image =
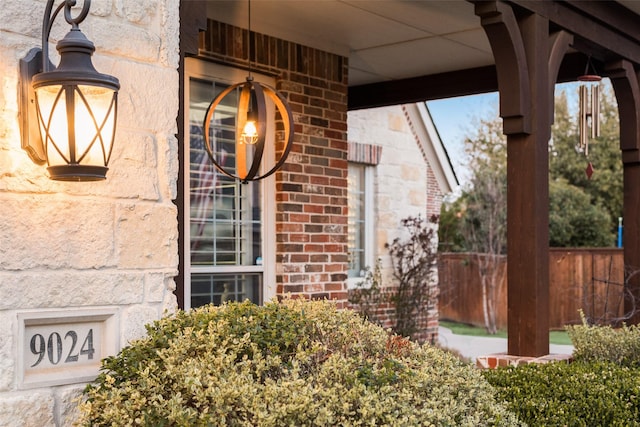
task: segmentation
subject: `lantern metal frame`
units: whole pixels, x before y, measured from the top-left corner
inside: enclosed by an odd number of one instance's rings
[[[270,176],[282,167],[291,149],[294,137],[293,116],[286,99],[272,87],[255,81],[251,74],[251,59],[249,59],[249,70],[246,81],[229,86],[212,101],[207,109],[203,123],[204,145],[210,159],[218,171],[227,176],[243,183],[261,180]],[[210,134],[211,122],[215,115],[216,108],[226,96],[237,90],[240,89],[237,106],[235,142],[237,175],[226,169],[216,158],[215,150],[211,143]],[[280,156],[272,168],[262,174],[258,175],[265,150],[267,126],[267,112],[266,101],[267,97],[272,101],[283,122],[284,142]],[[245,141],[245,124],[250,120],[256,122],[256,135]],[[251,0],[248,0],[248,36],[251,37]],[[247,157],[249,149],[253,151],[252,163],[247,168]],[[249,58],[251,58],[251,45],[249,41]]]
[[[114,142],[117,117],[117,94],[120,87],[118,79],[112,76],[100,73],[94,68],[91,58],[96,46],[79,30],[79,24],[87,17],[92,0],[84,0],[82,8],[76,17],[72,16],[72,9],[76,4],[76,0],[65,0],[53,9],[56,0],[47,0],[42,27],[42,47],[32,49],[19,62],[20,74],[19,92],[21,135],[21,144],[35,163],[40,164],[47,163],[50,178],[54,180],[71,181],[92,181],[105,179]],[[57,68],[49,61],[49,38],[53,23],[64,7],[65,19],[72,29],[58,42],[56,47],[60,54],[60,62]],[[89,113],[90,121],[79,125],[96,131],[90,140],[81,147],[83,151],[79,151],[75,133],[77,118],[75,112],[77,103]],[[106,95],[111,97],[107,111],[103,117],[97,117],[83,90],[89,88],[111,91]],[[66,112],[66,126],[67,134],[64,141],[56,141],[49,132],[52,125],[53,111],[64,103]],[[60,86],[52,104],[51,113],[47,119],[41,110],[36,89]],[[98,144],[101,161],[97,164],[87,164],[88,152]],[[50,165],[50,157],[52,151],[67,164]],[[102,135],[108,121],[112,126],[110,134]]]
[[[252,77],[248,76],[245,82],[232,85],[228,87],[217,96],[208,107],[203,124],[205,147],[211,161],[220,172],[229,177],[245,183],[264,179],[276,172],[284,163],[291,149],[294,134],[292,113],[284,97],[271,87],[254,81]],[[237,111],[235,141],[237,174],[232,173],[221,164],[216,158],[215,150],[212,144],[210,136],[211,122],[214,117],[216,108],[224,98],[237,89],[240,89]],[[258,175],[265,150],[267,125],[267,114],[266,101],[267,97],[273,102],[283,121],[284,135],[284,144],[281,155],[272,168],[263,174]],[[246,143],[242,141],[242,132],[250,113],[256,118],[257,138],[255,143]],[[247,153],[249,146],[254,147],[251,165],[247,168]],[[255,101],[255,110],[251,108],[252,100]]]

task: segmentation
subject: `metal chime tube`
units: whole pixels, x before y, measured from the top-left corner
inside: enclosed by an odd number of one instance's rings
[[[591,106],[590,110],[591,114],[591,137],[596,138],[600,136],[599,107],[599,85],[596,84],[591,87]]]
[[[584,154],[588,156],[588,148],[589,136],[588,129],[590,125],[590,131],[591,138],[596,138],[600,136],[599,105],[599,86],[596,83],[589,88],[586,84],[579,87],[579,139],[580,147],[584,150]]]
[[[579,143],[581,148],[585,151],[585,155],[588,155],[588,136],[587,132],[588,122],[589,109],[588,98],[588,91],[586,85],[580,85],[579,88]]]

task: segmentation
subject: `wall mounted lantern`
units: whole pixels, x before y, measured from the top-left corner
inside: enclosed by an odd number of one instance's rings
[[[203,125],[205,148],[212,162],[219,171],[227,176],[245,183],[260,180],[273,174],[283,165],[290,151],[294,134],[292,113],[284,97],[274,89],[267,85],[256,82],[251,75],[251,52],[249,52],[249,72],[245,82],[238,83],[228,87],[223,91],[212,101],[207,110]],[[216,150],[213,145],[211,132],[211,122],[221,101],[230,94],[237,94],[237,104],[235,118],[235,149],[236,161],[234,173],[222,166],[222,161],[217,159]],[[282,121],[284,138],[284,144],[272,168],[260,175],[260,167],[265,150],[268,114],[267,100],[272,102]],[[251,38],[251,12],[249,0],[249,18],[248,33]]]
[[[78,26],[88,15],[91,0],[84,0],[82,8],[76,18],[71,14],[77,0],[65,0],[53,11],[55,0],[47,0],[42,28],[42,48],[33,48],[20,62],[20,92],[19,96],[22,145],[34,162],[47,165],[50,179],[66,181],[91,181],[105,179],[115,134],[117,107],[117,93],[120,86],[117,78],[97,72],[90,59],[95,49],[94,45],[80,30]],[[52,26],[58,14],[64,8],[65,19],[72,29],[58,42],[56,47],[60,55],[60,62],[57,68],[49,61],[49,37]]]

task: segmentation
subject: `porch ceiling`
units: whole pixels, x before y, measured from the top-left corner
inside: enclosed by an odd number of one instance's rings
[[[421,84],[434,87],[434,93],[421,95],[424,99],[495,90],[495,78],[492,74],[494,60],[488,40],[474,11],[474,4],[464,0],[255,0],[251,1],[251,30],[349,57],[350,103],[350,108],[361,108],[375,105],[361,92],[403,90],[402,82],[406,82],[408,91],[417,78],[433,77],[437,79],[421,80]],[[207,15],[216,20],[246,28],[248,21],[248,1],[232,0],[207,1]],[[636,0],[621,0],[616,2],[635,13],[640,23],[640,3]],[[456,90],[448,94],[446,89],[435,87],[444,85],[446,80],[458,86]],[[585,3],[600,3],[567,1],[570,6],[581,9]],[[393,102],[375,93],[379,105]],[[464,81],[476,77],[479,83]],[[515,1],[522,4],[536,2]],[[604,22],[611,17],[603,17]]]
[[[474,12],[473,4],[460,0],[451,1],[363,0],[252,0],[251,5],[251,28],[255,31],[349,57],[349,85],[354,86],[484,66],[493,64],[493,56],[487,39]],[[223,22],[247,28],[247,1],[223,0],[208,2],[208,14]]]

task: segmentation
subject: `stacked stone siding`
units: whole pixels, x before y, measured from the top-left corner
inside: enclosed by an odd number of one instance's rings
[[[174,279],[178,266],[176,207],[172,201],[176,197],[177,161],[176,118],[178,110],[178,42],[179,22],[176,2],[168,0],[94,1],[89,16],[79,27],[96,46],[93,62],[98,71],[116,76],[121,83],[116,140],[106,181],[82,183],[56,182],[48,178],[45,166],[35,165],[21,148],[18,115],[18,60],[34,47],[39,47],[45,2],[41,0],[3,2],[0,11],[0,387],[0,426],[69,426],[76,415],[74,400],[85,384],[25,388],[21,383],[18,368],[18,355],[30,351],[19,343],[19,313],[71,312],[100,307],[115,311],[118,325],[115,336],[107,337],[122,345],[145,334],[144,324],[161,317],[165,310],[175,310]],[[70,28],[60,13],[53,28],[50,52],[55,65],[58,61],[54,45]]]
[[[337,301],[341,307],[346,304],[347,235],[347,58],[296,44],[215,21],[209,19],[206,32],[200,37],[200,57],[238,67],[272,75],[276,78],[276,88],[286,96],[293,112],[296,133],[291,153],[283,168],[276,175],[276,208],[277,294],[308,298],[326,298]]]
[[[352,152],[348,157],[354,161],[358,160],[368,146],[377,146],[379,157],[376,162],[374,192],[376,243],[376,259],[381,259],[382,285],[391,291],[395,285],[394,281],[391,260],[385,244],[390,243],[397,237],[407,239],[400,221],[406,217],[420,215],[424,217],[438,212],[442,194],[429,162],[438,160],[427,158],[426,154],[413,129],[413,125],[403,106],[392,106],[367,110],[351,111],[349,115],[349,139]],[[413,338],[422,341],[437,341],[438,317],[436,300],[432,304],[422,309],[416,321],[418,331]],[[377,308],[376,317],[387,327],[391,327],[395,322],[395,314],[392,304],[384,303]],[[434,273],[430,291],[437,293],[437,272]]]

